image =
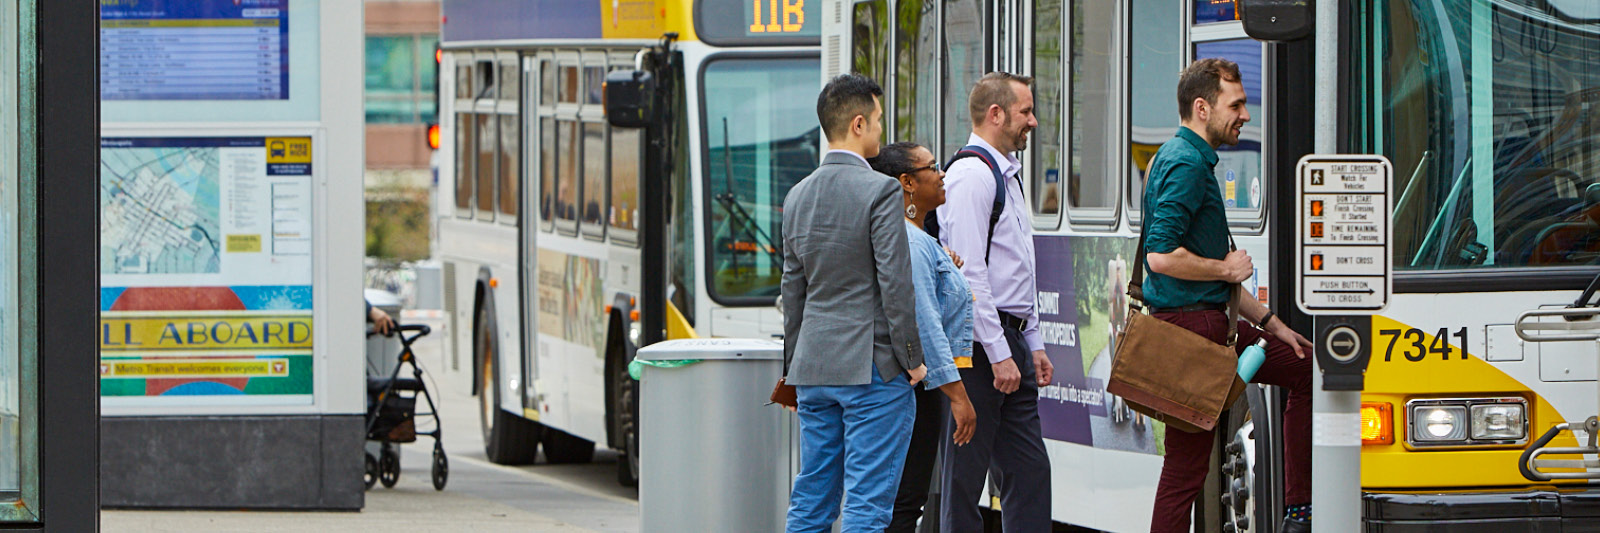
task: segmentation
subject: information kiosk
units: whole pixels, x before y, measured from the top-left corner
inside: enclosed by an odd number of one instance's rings
[[[104,506],[127,507],[359,509],[362,505],[363,384],[361,274],[363,142],[362,86],[362,4],[324,0],[144,0],[100,3],[100,95],[103,111],[100,143],[99,378],[105,440],[101,450]]]

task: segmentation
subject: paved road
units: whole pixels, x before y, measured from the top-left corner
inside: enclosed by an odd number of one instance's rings
[[[415,347],[425,370],[433,377],[444,425],[444,441],[450,464],[449,484],[443,492],[434,491],[428,479],[431,445],[425,438],[402,448],[402,475],[393,490],[378,486],[367,492],[365,508],[360,512],[146,511],[102,511],[102,530],[112,532],[214,531],[218,532],[343,531],[507,531],[632,533],[640,530],[636,489],[619,486],[615,480],[615,454],[600,449],[593,465],[547,465],[541,460],[533,466],[509,467],[491,464],[485,459],[475,399],[469,395],[471,377],[468,363],[454,371],[442,349],[442,340],[449,338],[440,321],[417,320],[435,327],[435,333]]]

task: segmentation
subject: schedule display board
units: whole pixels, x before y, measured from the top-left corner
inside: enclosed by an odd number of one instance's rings
[[[101,0],[100,71],[102,100],[281,100],[289,98],[289,0]]]
[[[313,143],[311,137],[105,137],[101,147],[101,393],[108,405],[191,405],[198,399],[206,404],[274,405],[310,403],[313,397]]]

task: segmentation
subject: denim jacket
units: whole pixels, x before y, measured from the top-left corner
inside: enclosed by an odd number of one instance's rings
[[[973,297],[963,274],[954,264],[941,245],[923,230],[907,222],[916,303],[915,308],[925,357],[924,361],[928,368],[924,386],[929,390],[960,380],[957,361],[966,362],[969,367],[973,343]]]

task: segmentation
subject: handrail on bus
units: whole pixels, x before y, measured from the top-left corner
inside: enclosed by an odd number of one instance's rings
[[[1595,318],[1600,315],[1600,309],[1586,307],[1582,308],[1541,309],[1524,312],[1518,317],[1514,329],[1519,338],[1528,342],[1595,341],[1600,341],[1600,321]],[[1546,317],[1561,317],[1560,321],[1538,320]]]

